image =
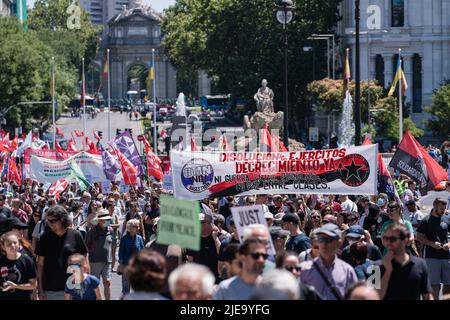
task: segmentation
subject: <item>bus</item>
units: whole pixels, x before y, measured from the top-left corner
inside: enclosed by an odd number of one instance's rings
[[[79,114],[81,110],[82,105],[81,96],[80,94],[76,94],[74,100],[73,98],[69,104],[69,108],[72,116],[79,116]],[[95,99],[92,97],[86,94],[85,99],[86,113],[90,112],[90,110],[94,108],[96,103]]]
[[[229,94],[227,95],[217,95],[213,96],[209,95],[203,96],[200,99],[200,104],[203,110],[226,110],[230,108],[231,104],[231,95]]]

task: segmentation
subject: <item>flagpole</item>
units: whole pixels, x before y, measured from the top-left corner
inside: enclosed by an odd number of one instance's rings
[[[83,141],[83,150],[85,150],[86,144],[86,140],[85,142],[86,136],[86,117],[85,98],[85,69],[84,62],[85,60],[83,56],[82,61],[82,93],[83,113],[83,134],[84,132]]]
[[[110,115],[111,115],[110,96],[111,92],[110,91],[110,64],[109,60],[110,54],[110,49],[107,49],[107,58],[108,76],[108,141],[111,141],[111,120]]]
[[[55,59],[56,58],[52,57],[52,118],[54,131],[53,134],[53,146],[55,150],[56,148],[56,114],[55,107]]]
[[[154,128],[153,132],[154,140],[154,151],[156,155],[158,155],[157,140],[157,132],[156,113],[156,81],[155,54],[155,50],[153,47],[152,52],[152,57],[153,77],[153,97],[154,109],[153,113],[154,121]]]
[[[399,144],[402,140],[403,134],[403,105],[402,100],[403,96],[402,89],[402,79],[403,71],[401,65],[402,65],[401,56],[401,48],[398,49],[399,61],[399,67],[398,65],[399,71],[398,69],[399,75],[399,102]],[[400,72],[401,69],[401,74]]]

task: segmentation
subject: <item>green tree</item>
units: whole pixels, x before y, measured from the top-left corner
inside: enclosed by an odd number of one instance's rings
[[[367,125],[362,129],[362,133],[370,133],[374,136],[385,137],[393,140],[397,140],[399,136],[399,120],[397,99],[393,97],[385,97],[384,89],[375,81],[370,81],[370,85],[367,81],[361,81],[361,114],[362,122]],[[343,80],[321,79],[308,84],[309,101],[317,106],[317,110],[328,114],[332,112],[338,113],[342,112],[343,99]],[[411,118],[406,117],[404,120],[404,131],[409,130],[415,136],[422,136],[424,131],[416,127]],[[352,96],[355,97],[355,81],[349,83],[349,90]],[[369,126],[369,113],[370,111],[371,122]],[[370,106],[369,103],[369,89],[370,91]]]
[[[176,67],[194,72],[199,69],[203,69],[211,76],[216,93],[230,93],[236,98],[250,99],[259,87],[262,78],[266,78],[275,93],[275,107],[282,110],[283,94],[283,27],[276,19],[274,9],[274,1],[260,0],[178,0],[175,5],[166,10],[162,25],[164,36],[164,45],[170,60]],[[342,0],[306,0],[296,2],[293,21],[287,26],[289,43],[288,48],[290,117],[294,122],[308,112],[304,107],[306,86],[310,79],[311,57],[302,53],[308,37],[313,33],[328,32],[334,29],[339,19],[338,5]],[[297,120],[297,122],[304,124],[304,121]],[[325,59],[320,59],[325,63]]]
[[[432,130],[436,136],[446,139],[450,137],[450,127],[449,123],[450,119],[450,83],[448,83],[443,85],[438,89],[434,91],[432,98],[432,102],[430,107],[425,110],[434,117],[428,121],[428,128]]]
[[[94,27],[91,23],[89,14],[78,4],[81,8],[80,29],[68,29],[67,22],[70,16],[66,11],[73,0],[37,0],[34,7],[31,11],[28,18],[29,29],[37,31],[39,38],[50,45],[55,51],[67,58],[67,61],[74,67],[81,68],[81,58],[85,57],[85,64],[88,65],[95,57],[98,51],[99,46],[101,27]]]

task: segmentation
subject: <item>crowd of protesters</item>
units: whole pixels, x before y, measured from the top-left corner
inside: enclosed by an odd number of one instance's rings
[[[114,272],[122,276],[122,300],[201,299],[233,300],[264,299],[338,300],[349,299],[446,299],[450,293],[450,253],[449,248],[450,202],[443,197],[434,199],[432,210],[423,210],[414,181],[410,181],[396,203],[383,193],[372,197],[339,195],[261,195],[241,197],[230,196],[217,199],[206,199],[201,202],[201,243],[199,251],[187,250],[176,245],[162,245],[157,242],[158,222],[160,218],[159,195],[163,192],[156,183],[119,193],[118,184],[112,184],[110,192],[103,194],[97,183],[82,192],[72,185],[56,197],[50,196],[41,184],[27,180],[21,187],[4,182],[0,195],[0,300],[111,300],[111,276]],[[250,225],[245,228],[242,243],[231,213],[231,207],[262,205],[268,228],[262,225]],[[450,182],[446,182],[446,188],[450,200]],[[271,241],[275,252],[271,252]]]

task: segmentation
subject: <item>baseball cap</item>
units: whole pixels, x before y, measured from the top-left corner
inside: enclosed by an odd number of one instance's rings
[[[293,222],[295,224],[299,224],[299,218],[296,214],[292,213],[288,213],[284,215],[281,220],[283,221],[281,222]]]
[[[340,239],[341,237],[341,232],[338,226],[332,223],[328,223],[316,230],[316,235],[325,234],[335,239]]]
[[[272,238],[272,240],[276,240],[275,239],[289,236],[290,232],[286,230],[285,230],[278,226],[274,226],[269,228],[269,232]]]
[[[274,217],[274,221],[282,221],[282,219],[285,214],[286,213],[277,213]]]
[[[346,232],[346,236],[354,238],[358,238],[362,236],[364,236],[364,229],[359,225],[353,225],[349,227]]]

